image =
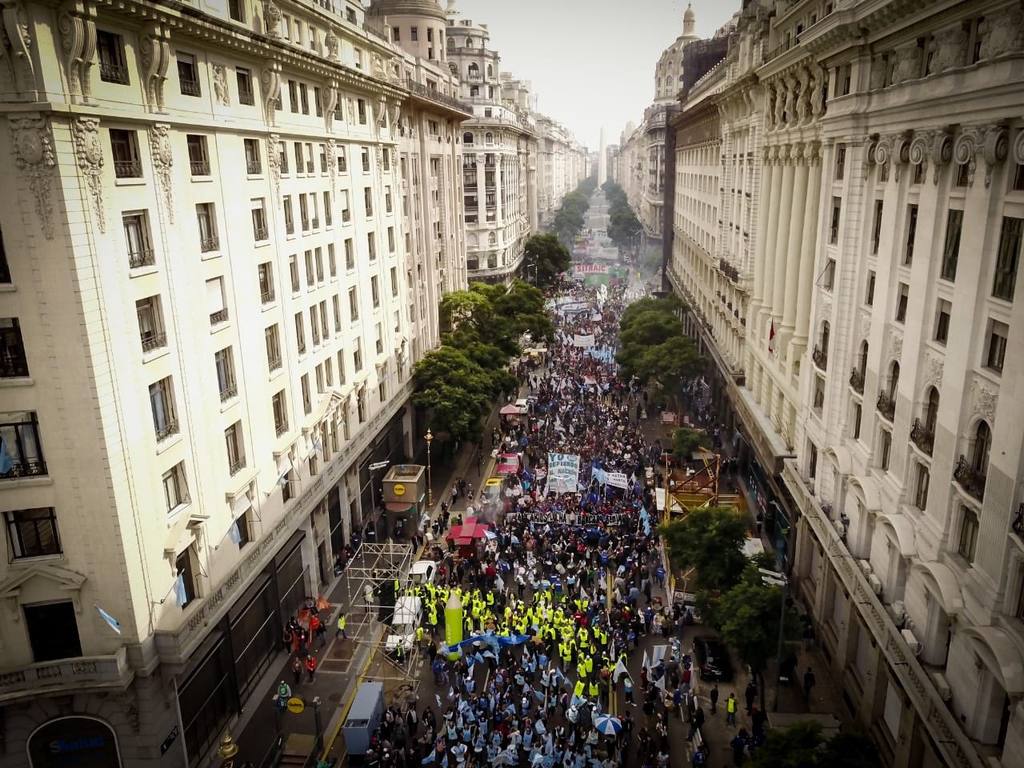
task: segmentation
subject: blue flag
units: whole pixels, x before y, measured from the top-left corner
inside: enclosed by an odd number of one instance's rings
[[[179,606],[183,606],[188,602],[187,593],[184,582],[183,575],[179,573],[175,581],[173,589]]]
[[[116,633],[120,634],[122,633],[120,622],[113,616],[97,605],[96,604],[96,609],[102,618]]]
[[[0,475],[6,475],[13,469],[13,461],[7,449],[6,439],[0,436]]]

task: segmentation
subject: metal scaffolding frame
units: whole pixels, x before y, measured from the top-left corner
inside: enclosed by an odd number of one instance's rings
[[[345,570],[345,582],[349,605],[353,608],[360,608],[365,611],[370,622],[377,622],[377,616],[381,605],[375,588],[384,582],[397,579],[400,589],[395,596],[396,603],[402,596],[401,590],[406,584],[415,553],[411,544],[393,543],[370,543],[364,542]],[[386,651],[388,633],[386,625],[380,623],[371,634],[374,639],[369,642],[372,654],[363,677],[384,682],[387,687],[414,694],[418,686],[417,676],[413,674],[412,661],[415,655],[415,648],[407,653],[401,661],[394,658]]]

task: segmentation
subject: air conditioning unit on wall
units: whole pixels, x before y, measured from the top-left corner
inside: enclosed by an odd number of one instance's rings
[[[901,630],[901,635],[915,657],[919,656],[922,649],[922,645],[911,630],[907,629]]]

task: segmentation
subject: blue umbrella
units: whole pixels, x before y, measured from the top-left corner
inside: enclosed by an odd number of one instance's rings
[[[621,732],[622,728],[621,722],[618,718],[604,714],[596,715],[593,721],[594,728],[602,735],[616,735]]]

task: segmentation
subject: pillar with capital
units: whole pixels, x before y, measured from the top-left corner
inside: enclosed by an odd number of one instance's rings
[[[794,200],[794,185],[795,169],[794,146],[786,145],[783,149],[782,159],[783,163],[778,229],[774,247],[775,251],[774,267],[775,273],[772,285],[772,309],[770,315],[773,319],[782,312],[785,300],[787,273],[793,268],[788,262],[789,237],[791,226],[791,210]]]
[[[764,241],[764,260],[762,316],[758,317],[757,336],[760,341],[762,325],[766,330],[770,325],[763,320],[771,314],[773,289],[776,273],[776,239],[780,216],[780,207],[778,203],[782,191],[783,174],[780,162],[783,147],[769,147],[769,164],[772,168],[767,231],[758,233],[758,238]]]
[[[807,149],[805,144],[798,144],[793,147],[794,180],[793,195],[793,204],[789,213],[789,235],[786,250],[787,260],[785,278],[784,296],[782,308],[782,321],[778,343],[780,350],[785,348],[795,329],[797,296],[799,271],[804,260],[813,260],[813,253],[803,251],[801,246],[803,231],[803,224],[808,207],[812,207],[815,203],[806,197],[809,171]]]
[[[765,147],[763,151],[762,170],[758,216],[753,297],[753,310],[758,313],[764,302],[766,238],[765,234],[768,228],[769,212],[773,203],[771,196],[772,173],[773,169],[771,162],[771,148]]]
[[[820,145],[815,141],[807,145],[806,151],[807,163],[809,167],[809,183],[807,193],[809,207],[803,221],[801,244],[801,253],[806,257],[801,260],[796,301],[796,330],[790,345],[788,360],[791,367],[807,347],[809,335],[809,324],[813,287],[815,240],[817,236],[821,185],[822,181]]]

